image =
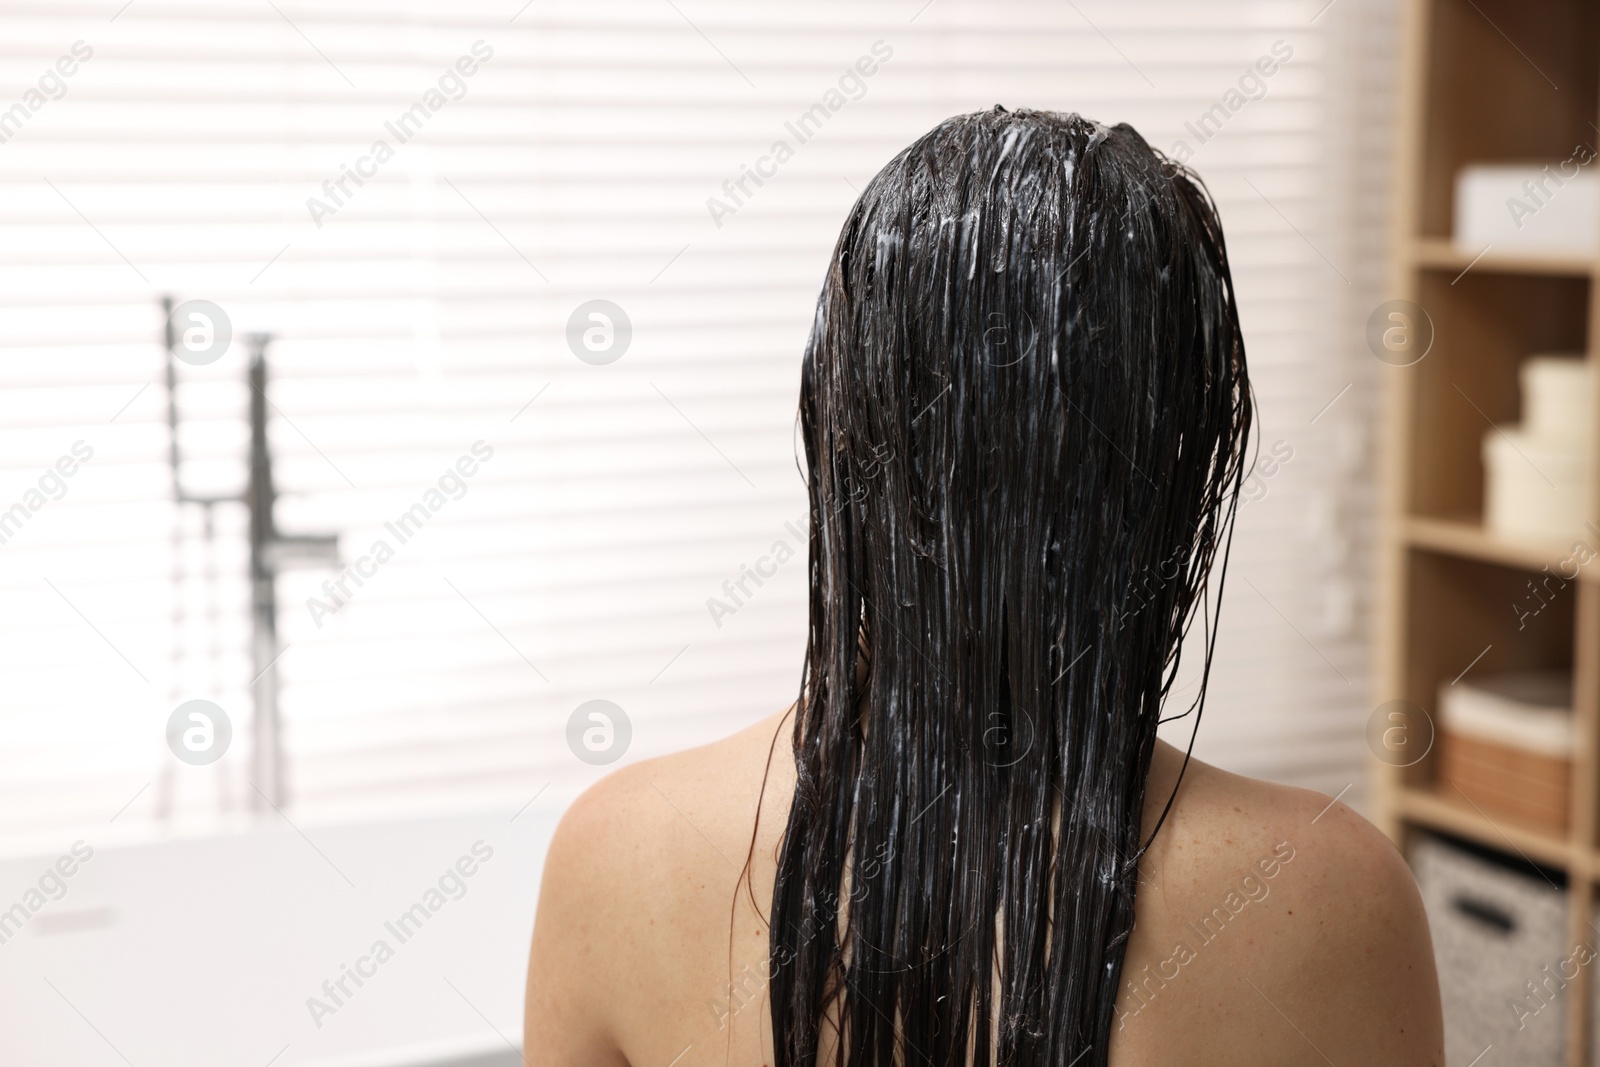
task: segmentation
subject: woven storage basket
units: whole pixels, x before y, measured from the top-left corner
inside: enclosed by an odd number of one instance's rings
[[[1568,803],[1572,761],[1444,729],[1439,730],[1439,780],[1442,791],[1448,795],[1456,789],[1483,810],[1558,834],[1565,834],[1569,824]]]
[[[1562,1067],[1566,1001],[1556,970],[1571,955],[1564,943],[1566,895],[1535,874],[1505,866],[1436,838],[1422,837],[1412,848],[1411,859],[1432,930],[1444,1011],[1447,1063],[1466,1067],[1492,1043],[1494,1062],[1529,1067]],[[1526,986],[1531,981],[1543,991],[1537,998]]]
[[[1454,800],[1458,792],[1492,818],[1502,816],[1561,835],[1567,831],[1573,744],[1571,671],[1542,670],[1507,673],[1441,686],[1439,694],[1438,783],[1442,792]]]

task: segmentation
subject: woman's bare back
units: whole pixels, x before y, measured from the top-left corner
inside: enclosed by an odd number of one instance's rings
[[[1125,958],[1109,1058],[1112,1066],[1241,1064],[1438,1067],[1443,1063],[1437,984],[1425,918],[1408,869],[1389,841],[1350,809],[1320,794],[1242,778],[1191,760],[1171,813],[1141,864],[1135,927]],[[779,844],[795,780],[787,712],[710,745],[631,765],[590,788],[565,815],[547,857],[530,962],[524,1056],[531,1067],[750,1067],[771,1064],[766,926]],[[1176,782],[1182,753],[1158,742],[1144,822],[1148,833]],[[740,881],[748,853],[752,880]]]

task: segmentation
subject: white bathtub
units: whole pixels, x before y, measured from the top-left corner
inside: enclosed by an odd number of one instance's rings
[[[359,826],[303,826],[304,835],[283,823],[221,837],[128,845],[99,845],[84,839],[93,856],[74,867],[58,899],[49,899],[0,945],[1,1063],[45,1067],[128,1067],[236,1064],[245,1067],[508,1067],[520,1063],[522,988],[539,871],[557,813],[530,809],[513,820],[507,812]],[[0,912],[26,900],[60,854],[0,860]],[[359,967],[369,977],[324,991],[344,975],[343,966]],[[391,956],[372,955],[381,941]],[[415,905],[405,925],[394,924]]]

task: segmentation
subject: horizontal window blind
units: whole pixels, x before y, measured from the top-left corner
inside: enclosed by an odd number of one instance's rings
[[[580,703],[607,699],[628,717],[627,760],[707,741],[787,705],[795,694],[804,639],[804,506],[793,430],[799,361],[829,250],[857,191],[897,150],[947,115],[1001,104],[1062,109],[1135,125],[1157,147],[1187,155],[1222,205],[1261,411],[1263,453],[1289,451],[1242,509],[1200,754],[1233,769],[1337,789],[1359,778],[1365,713],[1366,432],[1374,405],[1366,354],[1350,351],[1375,288],[1384,56],[1378,5],[1285,2],[957,3],[738,5],[716,0],[601,4],[112,2],[5,3],[0,84],[0,506],[26,512],[0,546],[1,676],[0,835],[12,848],[90,825],[107,834],[224,825],[260,807],[253,776],[247,512],[173,502],[160,298],[211,301],[223,310],[235,341],[215,363],[177,366],[182,482],[191,494],[238,495],[247,485],[249,334],[268,333],[268,424],[282,531],[339,537],[340,565],[291,569],[277,582],[284,811],[307,820],[471,806],[556,805],[608,769],[575,756],[568,727]],[[229,754],[208,768],[176,762],[164,733],[176,705],[199,697],[223,707],[234,728]],[[614,362],[583,348],[589,301],[608,301]],[[70,477],[46,474],[76,447],[93,450]]]

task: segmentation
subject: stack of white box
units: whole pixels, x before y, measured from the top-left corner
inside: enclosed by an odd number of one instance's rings
[[[1485,476],[1485,526],[1494,533],[1543,539],[1566,539],[1578,536],[1588,518],[1588,488],[1592,478],[1591,367],[1581,356],[1543,355],[1529,357],[1520,368],[1523,422],[1488,430],[1482,439]]]
[[[1502,252],[1531,251],[1594,253],[1600,246],[1600,177],[1590,167],[1593,155],[1578,155],[1556,164],[1475,164],[1464,167],[1457,173],[1455,187],[1454,238],[1458,244],[1475,252],[1489,245]]]

